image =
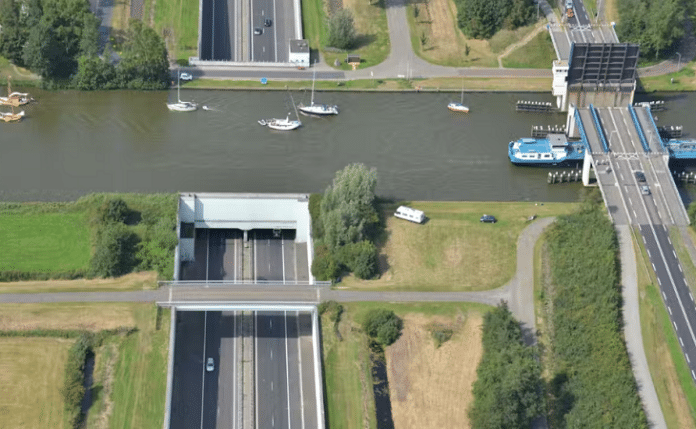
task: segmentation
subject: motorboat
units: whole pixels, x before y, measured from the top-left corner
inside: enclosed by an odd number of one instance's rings
[[[276,119],[260,120],[258,121],[260,125],[266,126],[272,129],[282,131],[288,131],[293,130],[298,128],[303,124],[298,120],[290,120],[289,115],[284,119]]]
[[[180,98],[180,86],[181,74],[178,73],[177,92],[177,103],[167,103],[167,108],[171,111],[185,112],[189,112],[197,110],[198,106],[195,102],[183,101]]]
[[[12,77],[8,76],[8,97],[0,97],[0,105],[7,105],[15,107],[27,104],[34,100],[28,93],[12,92],[11,87],[11,78]]]
[[[299,111],[306,115],[327,116],[332,115],[336,115],[339,113],[337,105],[330,105],[318,103],[314,103],[314,91],[315,85],[316,69],[314,70],[312,87],[311,100],[310,105],[306,105],[300,104],[298,107]]]

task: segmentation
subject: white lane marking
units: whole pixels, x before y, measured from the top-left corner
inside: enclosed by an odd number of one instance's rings
[[[643,236],[642,238],[644,242],[644,244],[647,244],[645,237]]]
[[[286,280],[285,277],[285,268],[284,249],[284,240],[282,237],[282,232],[281,234],[281,253],[282,269],[283,283],[284,285]]]
[[[271,381],[271,389],[273,392],[274,388],[274,383],[275,382]]]
[[[257,278],[257,256],[256,233],[254,230],[254,237],[253,241],[254,251],[254,279],[256,282]]]
[[[634,218],[637,218],[637,215],[634,209],[633,210]]]
[[[657,271],[656,270],[654,263],[652,263],[653,271]]]
[[[270,358],[272,361],[273,357],[273,351],[271,348],[270,353]]]
[[[259,392],[258,385],[259,387],[258,378],[258,346],[257,323],[258,315],[256,311],[254,311],[254,364],[255,384],[256,388],[254,388],[255,394],[255,421],[258,422],[259,420],[259,410],[258,403],[259,405],[258,392]]]
[[[663,290],[662,293],[662,294],[665,301],[666,301],[666,296]]]
[[[661,278],[658,277],[657,279],[660,286],[661,286]]]
[[[291,413],[290,399],[289,376],[289,367],[288,346],[287,323],[287,311],[284,311],[285,329],[285,340],[286,362],[286,382],[288,413],[288,429],[292,429],[291,421],[291,417],[290,413]]]
[[[673,321],[673,324],[675,328],[675,331],[678,330],[676,323]]]
[[[673,250],[674,257],[677,258],[676,252]]]
[[[274,416],[274,415],[272,415],[272,426],[274,426],[274,421],[275,423]]]
[[[691,292],[689,292],[689,295],[693,303],[694,300],[693,296]]]
[[[683,341],[681,337],[679,337],[679,341],[682,347],[684,347],[684,345]]]
[[[649,258],[651,258],[651,254],[649,249],[646,249],[647,255],[648,253]]]
[[[668,310],[670,314],[671,316],[672,314],[672,312],[671,307],[668,306]]]
[[[683,272],[682,268],[680,264],[678,264],[678,267],[681,273],[682,272],[683,274]]]
[[[206,370],[205,366],[206,356],[206,349],[207,327],[207,310],[204,313],[204,333],[203,337],[204,341],[203,346],[203,354],[202,377],[202,383],[201,406],[201,429],[203,429],[203,421],[204,413],[203,415],[204,407],[204,395],[205,391],[204,387],[205,383],[205,374]]]
[[[688,354],[685,354],[685,356],[688,364],[689,363],[690,365],[690,360]]]
[[[296,311],[296,326],[297,338],[298,356],[299,378],[300,389],[301,411],[301,415],[302,429],[305,429],[304,399],[303,394],[303,390],[302,361],[302,352],[300,335],[299,316],[300,311]]]
[[[667,237],[668,241],[670,244],[671,246],[672,244],[670,237]]]
[[[693,370],[691,370],[692,377],[695,379],[696,379],[696,373],[695,375]]]
[[[642,225],[639,225],[639,229],[642,233]],[[644,243],[645,241],[645,237],[643,237]]]
[[[271,330],[272,328],[272,319],[269,320],[270,326]]]

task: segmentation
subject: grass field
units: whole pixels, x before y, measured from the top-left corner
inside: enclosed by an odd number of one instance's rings
[[[114,371],[113,393],[110,400],[113,404],[110,420],[110,429],[138,428],[159,428],[163,425],[166,386],[170,320],[168,312],[164,312],[160,329],[156,330],[156,308],[151,303],[134,306],[134,315],[139,331],[129,336],[119,345],[117,362]]]
[[[671,92],[692,91],[696,90],[696,62],[691,61],[683,69],[677,72],[659,76],[638,78],[638,82],[637,91],[650,92],[660,91],[661,92]]]
[[[457,10],[453,0],[432,0],[410,3],[407,8],[407,18],[410,29],[411,44],[415,53],[422,58],[432,63],[446,66],[459,67],[475,66],[480,67],[498,67],[497,56],[501,53],[510,45],[522,39],[534,29],[533,25],[520,28],[514,31],[506,30],[500,30],[489,40],[471,39],[467,38],[458,27],[456,22]]]
[[[63,292],[94,292],[149,290],[158,288],[157,277],[157,273],[153,271],[128,274],[118,278],[63,280],[30,281],[12,282],[0,282],[0,294],[5,293],[40,293]]]
[[[696,387],[693,383],[687,363],[682,352],[658,289],[654,284],[658,284],[650,267],[648,257],[642,244],[638,239],[634,245],[636,249],[639,287],[641,328],[646,356],[653,381],[667,425],[670,429],[695,428],[696,406]],[[676,248],[675,238],[678,234],[672,234],[672,240]]]
[[[13,330],[28,330],[41,329],[64,330],[81,330],[98,331],[106,329],[114,329],[122,326],[129,327],[136,326],[136,309],[144,304],[122,303],[45,303],[35,304],[0,304],[0,330],[4,331]]]
[[[64,413],[64,403],[60,392],[65,374],[65,364],[72,341],[53,338],[0,338],[0,426],[4,428],[69,428],[67,417]]]
[[[449,291],[466,291],[485,290],[502,286],[511,279],[516,269],[517,238],[528,223],[527,218],[533,215],[540,217],[553,216],[571,212],[576,204],[551,203],[540,205],[524,202],[505,203],[487,202],[414,202],[405,204],[425,212],[428,220],[424,225],[420,225],[394,218],[391,210],[385,210],[387,221],[387,238],[380,251],[380,265],[381,277],[376,280],[362,281],[350,276],[343,279],[339,286],[359,289],[398,290],[424,291],[428,290]],[[483,213],[494,215],[499,221],[494,224],[484,224],[478,221]]]
[[[156,0],[154,7],[154,27],[159,33],[164,35],[170,57],[175,59],[181,64],[188,64],[188,58],[197,54],[198,32],[199,2],[195,0]]]
[[[0,230],[0,271],[46,272],[63,271],[69,271],[87,268],[90,260],[90,234],[85,216],[80,213],[49,213],[19,214],[2,210],[0,214],[0,222],[3,226]]]
[[[472,321],[488,310],[488,306],[465,303],[411,304],[394,304],[373,302],[343,303],[345,309],[339,325],[342,341],[338,340],[333,330],[333,324],[326,316],[322,317],[322,341],[327,402],[326,407],[330,429],[355,428],[368,428],[372,429],[376,427],[374,404],[369,364],[369,355],[366,337],[360,331],[360,324],[366,311],[375,308],[385,308],[395,311],[399,316],[419,321],[445,321],[472,314]],[[461,342],[471,344],[469,334],[475,336],[476,332],[463,330],[451,340],[453,345]],[[478,361],[471,361],[471,365],[460,365],[456,368],[447,368],[456,374],[473,368],[474,373]],[[414,367],[407,376],[419,380],[424,376]],[[422,397],[423,389],[414,387],[413,394]],[[441,373],[442,367],[431,367],[430,374],[434,372]],[[458,407],[466,409],[460,398],[457,402]],[[439,362],[443,365],[452,365],[442,358]],[[448,350],[446,342],[439,350]],[[390,351],[389,346],[386,351],[388,363]],[[414,355],[413,359],[424,357]],[[450,412],[460,412],[454,409]],[[430,350],[426,344],[426,350]],[[390,385],[390,391],[394,391]]]
[[[513,68],[549,68],[557,58],[553,46],[550,35],[547,31],[542,31],[527,43],[514,50],[502,60],[504,67]]]

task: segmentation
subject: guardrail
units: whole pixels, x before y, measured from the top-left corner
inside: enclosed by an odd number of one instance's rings
[[[174,286],[180,286],[203,285],[206,287],[248,285],[282,286],[316,286],[320,287],[331,286],[331,281],[287,280],[272,281],[270,280],[201,280],[174,280],[172,281],[158,281],[159,287]]]
[[[596,111],[592,104],[590,104],[590,111],[596,130],[601,142],[605,152],[609,153],[610,152],[604,131]]]
[[[637,131],[639,136],[639,138],[643,147],[646,152],[650,152],[650,149],[642,128],[635,112],[635,110],[629,102],[628,107],[632,120]]]
[[[175,342],[176,320],[176,307],[172,306],[171,311],[170,338],[168,358],[167,381],[166,393],[165,412],[163,424],[163,429],[169,429],[171,416],[171,407],[173,383],[173,370],[174,352]]]

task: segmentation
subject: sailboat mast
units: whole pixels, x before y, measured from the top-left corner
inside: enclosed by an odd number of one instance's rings
[[[177,68],[178,81],[177,79],[177,97],[178,103],[181,103],[180,96],[180,72]]]
[[[312,88],[311,101],[311,105],[315,104],[314,103],[314,91],[315,85],[316,69],[314,69],[313,72],[313,83]]]

